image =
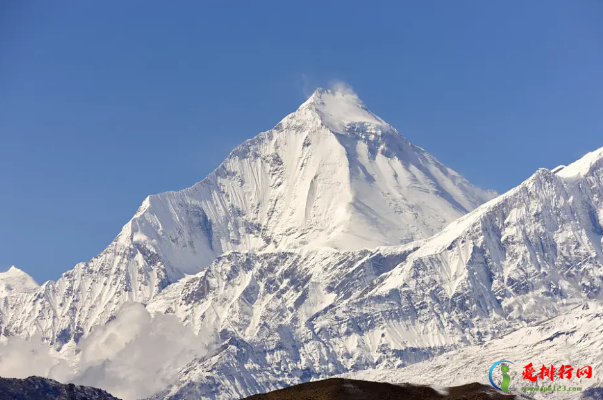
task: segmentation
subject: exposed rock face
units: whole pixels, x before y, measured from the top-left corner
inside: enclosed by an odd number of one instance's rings
[[[103,390],[90,387],[73,385],[74,384],[62,384],[53,380],[37,377],[31,377],[24,379],[12,379],[0,378],[0,400],[119,400]]]
[[[392,127],[367,109],[354,93],[319,90],[295,112],[286,117],[272,129],[249,140],[234,150],[222,164],[204,180],[185,190],[149,196],[117,237],[99,256],[68,271],[56,282],[48,282],[32,293],[18,293],[0,297],[0,330],[26,337],[37,333],[57,347],[88,334],[93,326],[106,323],[126,301],[148,303],[164,289],[187,274],[195,274],[209,266],[215,258],[227,252],[308,250],[323,247],[348,251],[386,245],[395,245],[429,237],[457,218],[493,197],[495,193],[477,188],[422,149],[411,144]]]
[[[562,390],[552,394],[556,398],[564,399],[591,398],[596,399],[603,391],[603,377],[596,374],[590,377],[578,377],[575,371],[588,365],[595,371],[601,371],[603,367],[603,358],[600,350],[603,346],[603,306],[598,301],[589,301],[556,317],[532,326],[521,328],[503,337],[480,344],[463,347],[428,360],[399,369],[375,369],[346,373],[341,377],[383,382],[403,382],[427,384],[436,384],[444,386],[474,382],[489,384],[488,372],[493,363],[504,359],[513,363],[510,367],[511,389],[516,393],[521,393],[538,398],[550,398],[552,393],[534,391],[534,389],[556,385]],[[573,368],[571,379],[566,375],[563,379],[557,374],[552,381],[548,376],[540,377],[534,382],[523,378],[523,368],[532,363],[539,372],[542,365],[553,366],[558,369],[562,364]],[[502,382],[502,376],[498,369],[493,372],[494,382]]]
[[[225,162],[203,181],[186,190],[150,196],[112,244],[101,255],[32,291],[17,291],[0,298],[0,328],[9,334],[27,337],[39,333],[56,348],[76,342],[95,325],[106,323],[127,300],[141,302],[152,312],[173,314],[199,334],[199,341],[219,340],[213,352],[179,369],[177,379],[154,399],[236,399],[312,380],[365,370],[396,371],[449,352],[491,343],[522,328],[566,315],[579,304],[600,305],[603,294],[603,148],[589,154],[574,164],[551,171],[542,168],[516,188],[477,207],[493,195],[476,188],[421,149],[409,143],[390,126],[367,110],[353,94],[320,91],[275,127],[235,149]]]
[[[482,344],[526,326],[565,314],[571,308],[589,301],[599,304],[603,287],[603,253],[601,249],[603,212],[603,155],[602,149],[555,174],[543,168],[516,188],[476,209],[429,239],[412,243],[403,247],[351,252],[319,251],[308,252],[247,254],[232,253],[218,258],[209,268],[198,275],[172,285],[149,305],[149,309],[164,312],[168,309],[199,330],[212,326],[220,333],[223,344],[214,356],[195,361],[184,368],[178,381],[160,396],[182,400],[198,392],[215,399],[234,398],[337,374],[365,370],[398,369],[465,346]]]
[[[253,395],[244,400],[396,400],[400,399],[409,400],[494,400],[516,399],[516,395],[508,395],[487,386],[475,383],[456,387],[435,389],[428,386],[401,384],[397,385],[385,383],[336,378],[302,384],[264,394]]]

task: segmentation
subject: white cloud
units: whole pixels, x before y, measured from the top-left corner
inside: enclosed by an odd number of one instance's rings
[[[301,77],[301,86],[302,92],[305,98],[308,99],[313,93],[316,90],[317,86],[310,77],[310,76],[302,72]]]
[[[73,356],[71,368],[67,367],[67,362],[59,359],[57,354],[38,338],[27,341],[13,336],[0,345],[0,376],[23,378],[32,375],[44,376],[64,382],[69,382],[101,388],[122,399],[131,400],[148,397],[165,388],[180,368],[195,358],[204,355],[213,341],[210,335],[197,336],[187,327],[183,326],[175,316],[159,314],[152,317],[140,303],[129,303],[122,307],[115,319],[103,326],[96,327],[89,336],[81,340],[77,349],[72,349]]]
[[[335,92],[353,96],[358,97],[354,91],[352,86],[347,83],[343,81],[337,80],[333,80],[329,82],[329,89]]]
[[[328,81],[327,85],[322,87],[332,91],[352,96],[358,98],[351,85],[344,81],[337,79],[332,79]],[[319,85],[317,81],[305,73],[301,73],[301,88],[302,92],[306,99],[310,97],[314,92],[318,88],[323,85]]]
[[[39,336],[34,336],[29,340],[25,340],[18,337],[11,337],[0,343],[0,376],[16,378],[25,378],[34,375],[48,377],[61,377],[61,373],[67,373],[67,363],[52,356],[49,345],[43,342]]]

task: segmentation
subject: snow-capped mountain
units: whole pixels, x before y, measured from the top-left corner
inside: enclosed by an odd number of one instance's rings
[[[216,257],[230,251],[283,251],[328,248],[347,250],[406,243],[432,235],[454,220],[492,197],[494,193],[478,189],[423,150],[411,144],[392,127],[368,110],[355,94],[345,90],[333,91],[319,89],[296,111],[286,117],[272,129],[259,135],[236,148],[221,165],[204,180],[185,190],[149,196],[117,237],[99,256],[68,271],[57,282],[48,282],[35,292],[11,301],[5,299],[0,304],[0,326],[12,333],[26,337],[38,333],[57,346],[88,333],[93,326],[104,323],[115,315],[120,306],[128,301],[147,303],[165,288],[188,274],[194,274],[209,266]]]
[[[31,301],[31,296],[41,288],[31,276],[12,265],[8,271],[0,273],[0,310],[2,310],[14,304],[29,304]],[[6,326],[6,315],[0,311],[0,337],[9,335],[10,331]]]
[[[306,252],[231,253],[218,258],[206,271],[170,286],[149,305],[150,310],[173,313],[200,332],[212,327],[219,332],[223,345],[211,356],[196,360],[182,369],[179,380],[156,398],[183,399],[201,395],[213,399],[236,398],[334,374],[371,369],[397,369],[462,347],[481,344],[524,327],[561,315],[571,308],[589,301],[600,302],[603,283],[602,221],[603,217],[603,148],[554,173],[543,168],[516,188],[481,206],[429,239],[394,248],[347,252],[317,250]],[[599,349],[594,357],[603,357]]]
[[[489,381],[488,372],[493,363],[502,360],[508,360],[514,363],[510,371],[512,392],[522,393],[521,387],[539,387],[553,385],[582,388],[580,392],[553,393],[556,398],[578,398],[591,387],[601,387],[603,380],[599,372],[603,367],[603,358],[600,353],[603,348],[603,309],[600,302],[587,302],[561,315],[531,327],[522,328],[501,338],[490,341],[482,345],[468,346],[404,368],[394,370],[382,369],[367,370],[344,374],[348,378],[392,383],[401,382],[446,385],[459,385],[476,381],[487,385]],[[548,377],[544,379],[538,378],[535,383],[522,378],[523,367],[531,363],[538,373],[542,365],[553,365],[558,372],[561,365],[568,365],[574,368],[570,379],[566,374],[562,380],[557,374],[552,380]],[[576,371],[588,365],[592,366],[594,372],[591,378],[576,376]],[[532,398],[550,397],[550,393],[524,391]]]
[[[25,293],[33,291],[39,288],[39,286],[32,277],[14,266],[11,266],[8,271],[0,273],[0,298],[21,293]]]
[[[603,281],[603,148],[564,168],[541,169],[514,189],[498,197],[477,188],[402,137],[396,130],[367,110],[352,92],[318,90],[310,99],[271,130],[261,134],[235,149],[218,169],[191,188],[148,197],[130,222],[101,255],[30,292],[24,291],[0,298],[0,328],[7,334],[29,337],[38,332],[57,349],[72,346],[95,326],[111,320],[126,301],[141,302],[153,313],[172,314],[197,333],[200,341],[214,344],[212,352],[185,365],[176,380],[155,399],[233,399],[314,379],[369,369],[394,370],[469,346],[479,346],[529,326],[563,315],[579,304],[601,304]]]

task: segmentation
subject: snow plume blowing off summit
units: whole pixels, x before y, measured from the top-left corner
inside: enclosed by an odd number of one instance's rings
[[[9,337],[0,348],[0,374],[19,374],[17,349],[36,348],[27,357],[38,357],[39,375],[101,387],[125,399],[148,396],[162,389],[182,364],[216,363],[227,376],[230,361],[237,367],[246,351],[258,351],[259,357],[247,359],[261,363],[269,361],[273,350],[262,348],[275,343],[290,343],[322,333],[319,328],[307,335],[305,330],[320,313],[347,298],[396,266],[424,240],[497,194],[478,188],[420,148],[407,141],[397,130],[370,111],[348,85],[335,84],[331,90],[318,89],[295,111],[283,118],[276,126],[237,146],[217,169],[188,189],[148,196],[114,241],[98,256],[69,270],[57,281],[38,285],[28,281],[26,274],[15,270],[5,277],[5,290],[0,292],[0,332]],[[309,347],[326,345],[324,354],[315,349],[276,360],[275,365],[297,357],[308,369],[303,374],[291,366],[296,377],[346,370],[323,339],[309,343]],[[369,257],[376,247],[405,245],[409,248]],[[217,338],[221,352],[206,359],[202,357]],[[364,354],[370,361],[369,346],[353,354]],[[250,386],[239,393],[251,393],[260,386]],[[50,346],[51,359],[45,356],[43,346]],[[278,356],[288,346],[274,350]],[[250,348],[244,344],[258,339]],[[202,371],[195,366],[186,371]],[[35,344],[21,342],[30,338]]]
[[[269,131],[262,133],[235,149],[221,166],[204,180],[187,191],[187,197],[200,205],[211,224],[211,237],[208,241],[216,255],[231,250],[274,250],[327,247],[343,250],[355,250],[383,245],[395,245],[429,237],[455,219],[493,197],[494,193],[478,189],[423,150],[411,144],[386,122],[368,110],[349,86],[339,83],[331,90],[317,89],[308,100]]]

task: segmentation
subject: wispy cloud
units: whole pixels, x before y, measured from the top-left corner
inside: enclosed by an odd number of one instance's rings
[[[343,94],[357,96],[353,89],[351,85],[344,81],[340,79],[329,79],[326,85],[322,85],[318,83],[316,79],[313,79],[309,74],[303,73],[301,75],[301,89],[304,96],[308,99],[315,91],[315,90],[322,86],[324,88]]]
[[[125,400],[131,400],[148,397],[166,387],[179,369],[197,357],[204,355],[213,343],[213,336],[205,334],[197,336],[187,327],[183,326],[175,316],[160,314],[153,316],[139,303],[130,303],[124,305],[113,321],[98,327],[72,351],[71,366],[38,337],[28,340],[12,337],[0,345],[0,376],[23,378],[33,375],[51,378],[59,381],[99,387]]]
[[[302,92],[304,96],[306,99],[310,97],[317,88],[318,87],[313,81],[308,74],[302,73],[301,76],[301,86]]]
[[[42,341],[40,336],[34,336],[29,340],[25,340],[18,337],[10,337],[2,342],[0,342],[0,376],[4,377],[21,378],[25,378],[31,376],[41,376],[56,379],[66,378],[69,373],[67,363],[63,360],[61,360],[51,354],[51,350],[48,344]]]
[[[354,91],[352,86],[349,84],[343,81],[339,80],[330,80],[329,83],[328,88],[333,91],[336,92],[348,95],[352,95],[356,97],[358,97]]]

